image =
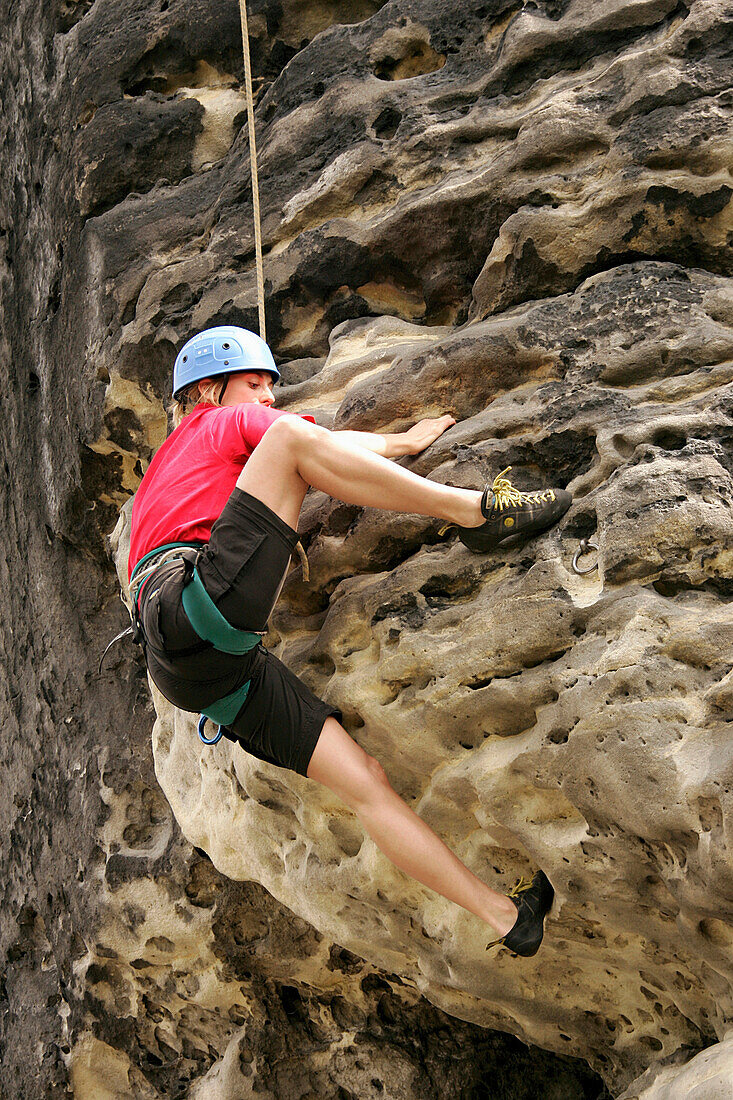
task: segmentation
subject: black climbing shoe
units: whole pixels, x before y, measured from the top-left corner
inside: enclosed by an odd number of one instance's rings
[[[497,476],[492,485],[485,488],[481,501],[481,510],[487,522],[476,528],[457,527],[459,538],[470,550],[476,553],[489,551],[516,535],[529,536],[549,528],[561,518],[571,505],[573,497],[567,491],[555,488],[526,493],[518,490],[504,476],[512,467],[508,467]]]
[[[508,895],[517,903],[518,915],[513,927],[503,938],[488,945],[487,949],[500,943],[518,955],[528,957],[536,954],[542,941],[544,930],[544,920],[552,905],[554,896],[554,889],[543,871],[539,870],[530,882],[525,882],[522,878]]]

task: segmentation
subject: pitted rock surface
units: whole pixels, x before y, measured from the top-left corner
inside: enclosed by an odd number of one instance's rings
[[[731,305],[726,280],[668,265],[633,264],[596,276],[577,291],[410,345],[382,371],[381,322],[346,323],[333,341],[332,353],[343,375],[352,339],[356,369],[336,422],[372,427],[395,422],[412,376],[424,402],[452,378],[465,418],[412,465],[441,480],[478,485],[492,472],[516,463],[531,486],[568,484],[576,501],[560,527],[531,543],[485,556],[470,554],[458,541],[438,541],[434,521],[357,510],[344,521],[342,505],[314,502],[304,525],[312,571],[310,586],[294,571],[272,620],[277,654],[343,713],[359,744],[380,759],[400,792],[482,878],[505,885],[539,865],[547,871],[559,895],[541,954],[520,967],[506,954],[486,959],[486,928],[391,868],[343,806],[305,780],[287,777],[224,743],[212,752],[198,746],[190,717],[173,711],[157,694],[154,745],[157,775],[183,831],[229,877],[255,880],[330,937],[409,980],[444,1010],[493,1027],[507,1028],[560,1052],[568,1043],[596,1066],[608,1059],[618,1080],[641,1069],[650,1051],[664,1058],[730,1020],[731,866],[727,854],[733,748],[729,734],[733,629],[729,609],[733,529],[730,436],[731,334],[720,321]],[[657,363],[681,339],[701,349],[685,373],[637,368],[631,377],[630,358]],[[570,567],[581,534],[598,540],[597,570],[579,578]],[[609,338],[608,301],[634,346],[614,348]],[[541,364],[536,382],[521,364],[523,354]],[[574,341],[562,343],[561,326],[573,331]]]
[[[18,2],[9,13],[0,69],[4,171],[0,180],[0,359],[4,395],[2,698],[0,1089],[10,1096],[227,1099],[236,1096],[480,1097],[487,1093],[558,1100],[607,1095],[581,1058],[629,1100],[712,1099],[731,1068],[733,638],[730,619],[732,535],[731,8],[724,0],[500,0],[458,5],[439,0],[249,3],[265,254],[268,336],[285,376],[278,403],[329,426],[390,431],[447,410],[459,422],[409,468],[442,481],[478,488],[509,464],[520,487],[569,486],[576,501],[558,528],[526,545],[475,557],[430,519],[363,510],[311,493],[300,521],[313,579],[292,571],[267,643],[344,714],[350,733],[383,763],[394,785],[477,873],[500,888],[540,864],[558,889],[543,948],[532,961],[486,952],[487,928],[391,868],[347,811],[321,789],[226,746],[200,748],[192,720],[149,692],[136,654],[118,649],[100,679],[95,670],[103,646],[125,623],[106,540],[165,433],[173,354],[190,333],[212,323],[258,324],[239,10],[221,0]],[[581,537],[597,542],[597,568],[580,578],[570,566]]]

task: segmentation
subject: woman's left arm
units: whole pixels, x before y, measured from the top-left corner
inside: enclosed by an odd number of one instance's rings
[[[336,433],[343,439],[388,458],[394,458],[421,453],[428,447],[445,431],[456,423],[455,418],[446,414],[437,418],[421,420],[405,432],[386,435],[365,432],[345,430]]]

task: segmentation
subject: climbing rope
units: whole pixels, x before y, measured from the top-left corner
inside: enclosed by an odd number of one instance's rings
[[[249,141],[251,169],[255,239],[257,284],[259,320],[259,334],[262,340],[266,342],[264,284],[258,180],[252,80],[247,15],[246,0],[239,0],[243,45]]]

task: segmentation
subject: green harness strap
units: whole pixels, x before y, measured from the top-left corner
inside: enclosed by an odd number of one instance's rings
[[[176,548],[197,550],[201,548],[202,543],[176,542],[172,542],[158,546],[144,555],[136,564],[130,577],[131,585],[142,568],[149,560],[167,550]]]
[[[235,720],[247,697],[251,681],[248,680],[239,688],[233,692],[214,702],[200,712],[219,726],[227,726]]]
[[[190,582],[183,590],[182,601],[185,613],[194,630],[203,640],[208,641],[218,650],[232,655],[243,655],[261,643],[262,635],[233,627],[223,616],[206,590],[195,567]],[[248,694],[250,680],[239,688],[202,709],[201,713],[222,727],[234,721]],[[213,743],[205,740],[200,724],[199,734],[206,743]],[[221,736],[221,729],[213,744]]]
[[[189,584],[184,587],[182,597],[184,610],[194,630],[203,640],[208,641],[218,650],[232,655],[242,655],[256,647],[262,640],[261,634],[235,628],[223,616],[206,590],[194,566],[192,578]]]

